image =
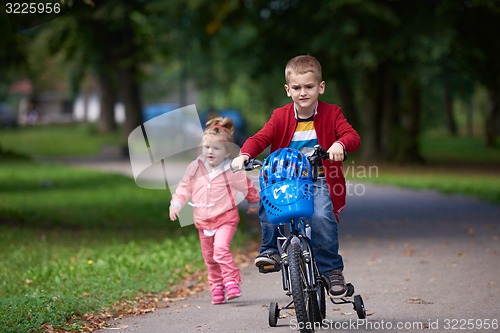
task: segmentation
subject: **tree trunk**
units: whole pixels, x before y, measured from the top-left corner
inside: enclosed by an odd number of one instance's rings
[[[454,137],[457,136],[457,128],[456,121],[454,116],[453,107],[453,100],[452,95],[450,89],[449,82],[445,81],[444,88],[444,108],[446,115],[446,121],[447,129],[449,134]]]
[[[348,78],[344,71],[333,74],[336,79],[335,79],[337,87],[339,91],[341,107],[344,115],[349,122],[355,129],[360,128],[361,124],[360,122],[358,113],[354,102],[355,100],[354,91],[351,83]]]
[[[380,136],[379,126],[380,120],[379,113],[377,107],[377,90],[373,88],[376,87],[376,74],[365,71],[362,75],[360,86],[362,98],[361,99],[361,105],[360,109],[363,110],[364,120],[362,132],[363,134],[363,142],[361,155],[363,160],[368,161],[375,161],[380,159]]]
[[[100,101],[100,114],[98,124],[98,131],[101,133],[109,133],[115,131],[117,128],[117,126],[114,115],[114,111],[116,100],[116,93],[112,78],[106,71],[100,70],[96,70],[96,79],[99,87],[100,93],[99,99]]]
[[[486,147],[494,147],[496,144],[496,138],[498,134],[498,124],[500,116],[500,93],[495,89],[489,89],[490,108],[485,120],[485,125]]]
[[[467,111],[466,125],[467,135],[468,137],[473,138],[474,134],[474,109],[472,100],[472,96],[468,96],[467,99],[466,103]]]
[[[398,117],[397,108],[399,101],[398,85],[390,71],[384,76],[383,87],[383,110],[381,129],[381,146],[385,161],[391,161],[395,153],[395,145],[398,140],[398,130],[399,126],[398,123],[399,119]]]
[[[141,125],[143,121],[142,112],[142,106],[140,90],[135,70],[131,67],[120,68],[118,77],[119,79],[119,87],[121,99],[124,103],[125,115],[125,122],[124,124],[122,141],[126,144],[129,134],[137,127]]]
[[[400,122],[401,134],[397,143],[397,150],[395,153],[395,161],[401,163],[422,163],[423,159],[420,153],[419,146],[418,137],[420,130],[421,102],[421,91],[420,86],[416,79],[412,78],[408,78],[402,82],[400,114]]]

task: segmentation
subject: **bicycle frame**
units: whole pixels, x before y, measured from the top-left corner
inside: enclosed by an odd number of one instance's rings
[[[283,235],[278,238],[278,249],[282,258],[283,265],[282,274],[283,289],[287,291],[289,290],[289,278],[287,260],[287,251],[289,244],[296,242],[300,243],[302,250],[302,254],[304,258],[306,270],[306,276],[309,286],[317,286],[317,278],[319,274],[314,257],[310,240],[307,234],[307,229],[309,227],[306,221],[299,221],[291,220],[289,224],[289,229],[288,231],[290,235],[287,237]]]

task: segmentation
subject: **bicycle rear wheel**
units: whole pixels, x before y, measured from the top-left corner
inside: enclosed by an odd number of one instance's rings
[[[287,251],[289,266],[290,282],[294,306],[295,311],[300,332],[303,333],[309,333],[314,332],[314,315],[311,313],[315,310],[309,308],[312,302],[317,302],[316,298],[310,300],[310,295],[307,286],[308,285],[305,265],[302,259],[302,251],[298,243],[291,243],[288,247]],[[313,318],[309,318],[311,314]]]

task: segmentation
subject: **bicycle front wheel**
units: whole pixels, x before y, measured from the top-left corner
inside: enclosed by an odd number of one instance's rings
[[[290,282],[294,307],[299,327],[301,333],[310,333],[314,332],[314,322],[309,317],[310,312],[308,308],[310,304],[306,269],[305,264],[302,258],[302,251],[299,243],[292,243],[288,246],[287,253],[289,266]]]

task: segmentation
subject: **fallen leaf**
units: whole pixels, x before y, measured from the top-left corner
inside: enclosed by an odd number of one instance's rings
[[[415,298],[411,298],[407,300],[407,303],[412,304],[433,304],[433,302],[429,302],[424,300],[420,298],[414,297]]]
[[[373,259],[367,262],[368,265],[370,266],[378,264],[382,262],[383,261],[379,258],[375,258],[377,259]]]
[[[414,249],[408,249],[410,250],[406,250],[404,253],[404,256],[409,257],[413,256],[417,251]]]
[[[128,328],[128,325],[125,325],[121,324],[115,327],[110,327],[106,329],[110,330],[117,330],[124,329]]]

